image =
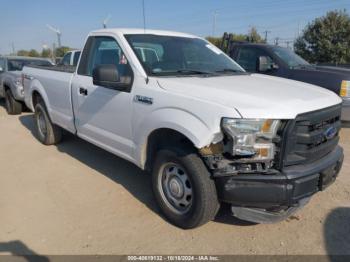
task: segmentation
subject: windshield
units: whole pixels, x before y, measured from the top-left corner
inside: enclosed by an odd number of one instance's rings
[[[222,51],[203,40],[198,38],[153,35],[147,34],[140,35],[125,35],[125,36],[148,75],[162,76],[185,75],[201,74],[212,75],[240,73],[244,73],[244,71],[231,59],[225,55]]]
[[[8,62],[8,71],[21,71],[25,65],[29,65],[44,66],[50,66],[52,65],[49,61],[45,60],[36,60],[14,59],[9,59]]]
[[[273,47],[272,49],[275,54],[287,64],[290,68],[294,67],[303,66],[310,66],[310,64],[302,58],[296,54],[291,50],[287,48],[279,47]]]

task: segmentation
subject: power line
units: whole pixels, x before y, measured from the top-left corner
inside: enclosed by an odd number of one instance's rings
[[[278,46],[279,44],[279,42],[280,38],[278,37],[276,37],[275,40],[275,45]]]
[[[272,33],[270,32],[272,31],[266,30],[263,32],[265,35],[265,41],[267,44],[267,39],[268,33]]]

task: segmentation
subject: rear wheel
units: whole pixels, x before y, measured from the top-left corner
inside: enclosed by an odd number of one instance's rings
[[[52,123],[52,122],[47,112],[45,105],[42,101],[39,101],[35,106],[35,111],[34,116],[37,134],[37,136],[40,142],[46,145],[51,145],[56,144],[60,142],[62,138],[62,129],[58,126]]]
[[[11,115],[16,115],[21,113],[22,111],[22,106],[21,102],[15,100],[10,89],[7,89],[5,93],[5,104],[7,113]]]
[[[194,228],[202,225],[214,218],[219,208],[219,204],[215,185],[207,169],[201,159],[194,153],[189,150],[184,150],[177,148],[170,148],[172,149],[160,150],[157,155],[152,174],[152,181],[154,194],[160,208],[163,213],[168,220],[175,225],[185,229]]]

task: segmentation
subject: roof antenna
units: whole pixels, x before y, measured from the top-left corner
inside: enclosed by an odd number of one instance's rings
[[[143,21],[144,29],[144,33],[146,33],[146,24],[145,9],[145,0],[142,0],[143,12]]]
[[[145,0],[142,0],[143,17],[144,35],[145,33],[146,35],[146,23],[145,8]],[[147,85],[149,82],[149,78],[147,73],[146,72],[147,76],[145,80]]]

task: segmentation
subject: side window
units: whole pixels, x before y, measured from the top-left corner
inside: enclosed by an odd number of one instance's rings
[[[268,58],[268,62],[272,64],[273,61],[271,57],[264,51],[258,48],[250,47],[243,47],[239,49],[237,59],[237,63],[239,63],[246,71],[251,72],[257,72],[257,68],[258,60],[260,56],[265,56]]]
[[[65,54],[61,62],[62,65],[70,65],[70,62],[72,53],[70,52],[66,54]]]
[[[256,68],[258,56],[259,56],[258,51],[256,48],[247,48],[243,47],[239,49],[237,59],[237,63],[243,67],[246,71],[251,72],[256,72]]]
[[[80,51],[76,51],[78,52],[75,52],[73,59],[73,66],[77,66],[78,62],[81,52]]]
[[[128,61],[122,50],[119,45],[114,38],[110,37],[92,37],[88,42],[85,47],[82,55],[82,61],[79,67],[78,73],[83,75],[92,76],[93,69],[100,65],[115,65],[117,69],[122,82],[126,82],[131,79],[132,75],[132,71]]]

